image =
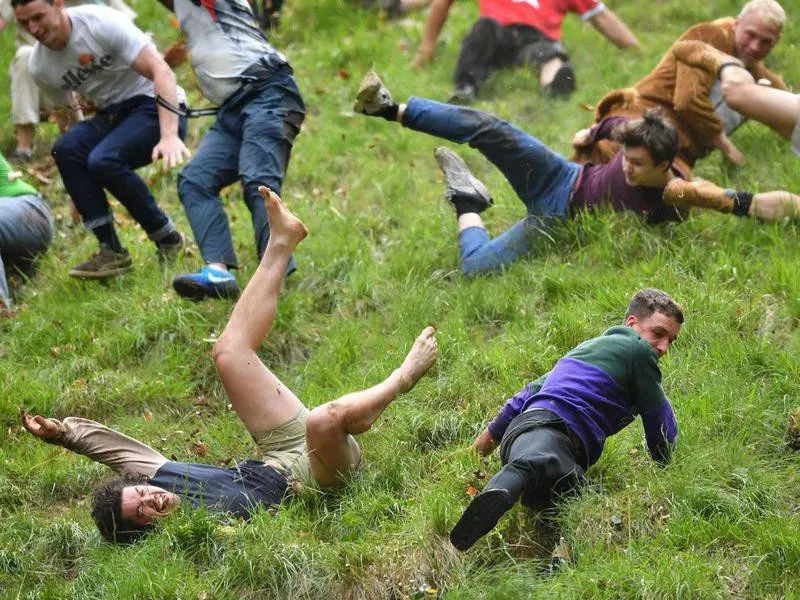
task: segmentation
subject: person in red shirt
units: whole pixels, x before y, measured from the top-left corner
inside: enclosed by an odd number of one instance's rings
[[[455,90],[450,101],[468,104],[476,98],[479,89],[493,69],[531,64],[539,69],[541,86],[548,96],[565,96],[575,90],[575,75],[565,48],[561,43],[561,25],[566,14],[572,12],[587,20],[610,41],[621,48],[639,48],[638,40],[623,22],[599,0],[479,0],[479,18],[462,43],[454,76]],[[429,17],[425,27],[421,46],[415,60],[416,66],[423,66],[432,59],[436,43],[454,0],[433,0]]]

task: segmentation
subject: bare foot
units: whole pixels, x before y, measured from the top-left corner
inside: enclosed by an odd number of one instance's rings
[[[268,215],[270,234],[269,243],[284,244],[293,248],[308,235],[308,231],[304,223],[287,209],[278,195],[265,186],[260,186],[258,190],[263,198]]]
[[[400,393],[404,393],[410,391],[416,384],[421,377],[429,370],[436,358],[438,351],[437,342],[435,336],[435,328],[432,326],[427,326],[417,338],[403,363],[398,370],[400,377]]]

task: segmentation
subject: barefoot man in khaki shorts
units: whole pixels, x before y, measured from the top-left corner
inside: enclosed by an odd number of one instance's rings
[[[257,350],[268,337],[277,314],[278,301],[285,270],[293,251],[308,233],[304,224],[285,208],[278,196],[262,186],[259,190],[266,204],[271,233],[264,257],[235,306],[228,323],[214,347],[213,355],[220,378],[235,411],[261,451],[261,461],[248,460],[228,469],[205,464],[173,462],[145,444],[91,420],[69,417],[62,421],[22,413],[22,424],[34,436],[105,464],[121,475],[95,490],[92,514],[103,536],[110,541],[131,542],[152,527],[154,522],[183,504],[202,505],[247,519],[257,505],[267,506],[281,502],[294,483],[310,483],[325,487],[339,486],[361,462],[361,450],[352,435],[367,432],[396,396],[410,390],[432,365],[438,353],[434,327],[426,327],[417,338],[403,363],[384,380],[371,388],[354,392],[309,410],[258,357]]]

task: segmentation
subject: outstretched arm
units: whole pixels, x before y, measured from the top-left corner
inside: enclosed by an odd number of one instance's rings
[[[666,402],[657,409],[641,415],[647,444],[652,459],[662,464],[666,464],[670,460],[675,447],[678,431],[677,423],[670,402]]]
[[[141,50],[131,66],[139,74],[153,81],[155,93],[172,105],[177,107],[177,87],[176,78],[173,72],[153,46],[148,45]],[[157,145],[153,148],[152,157],[153,163],[163,156],[163,166],[164,170],[177,166],[183,163],[191,154],[178,135],[178,115],[159,104],[158,108],[160,132],[161,136]]]
[[[414,65],[418,67],[422,67],[432,60],[435,50],[436,43],[448,16],[450,8],[455,0],[433,0],[428,18],[423,34],[423,39],[419,50],[414,61]]]
[[[608,7],[589,19],[593,26],[605,37],[619,48],[640,48],[641,46],[638,40],[623,21],[613,13]]]
[[[169,461],[163,455],[143,443],[91,420],[68,416],[63,422],[53,418],[48,418],[37,415],[30,415],[22,409],[20,416],[23,427],[33,435],[46,442],[61,446],[105,465],[117,472],[130,471],[152,477],[162,465]]]

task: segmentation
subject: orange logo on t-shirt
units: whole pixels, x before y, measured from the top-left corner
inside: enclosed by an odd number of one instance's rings
[[[81,54],[79,57],[79,63],[81,66],[85,66],[93,62],[95,57],[91,54],[85,53],[86,54]]]

